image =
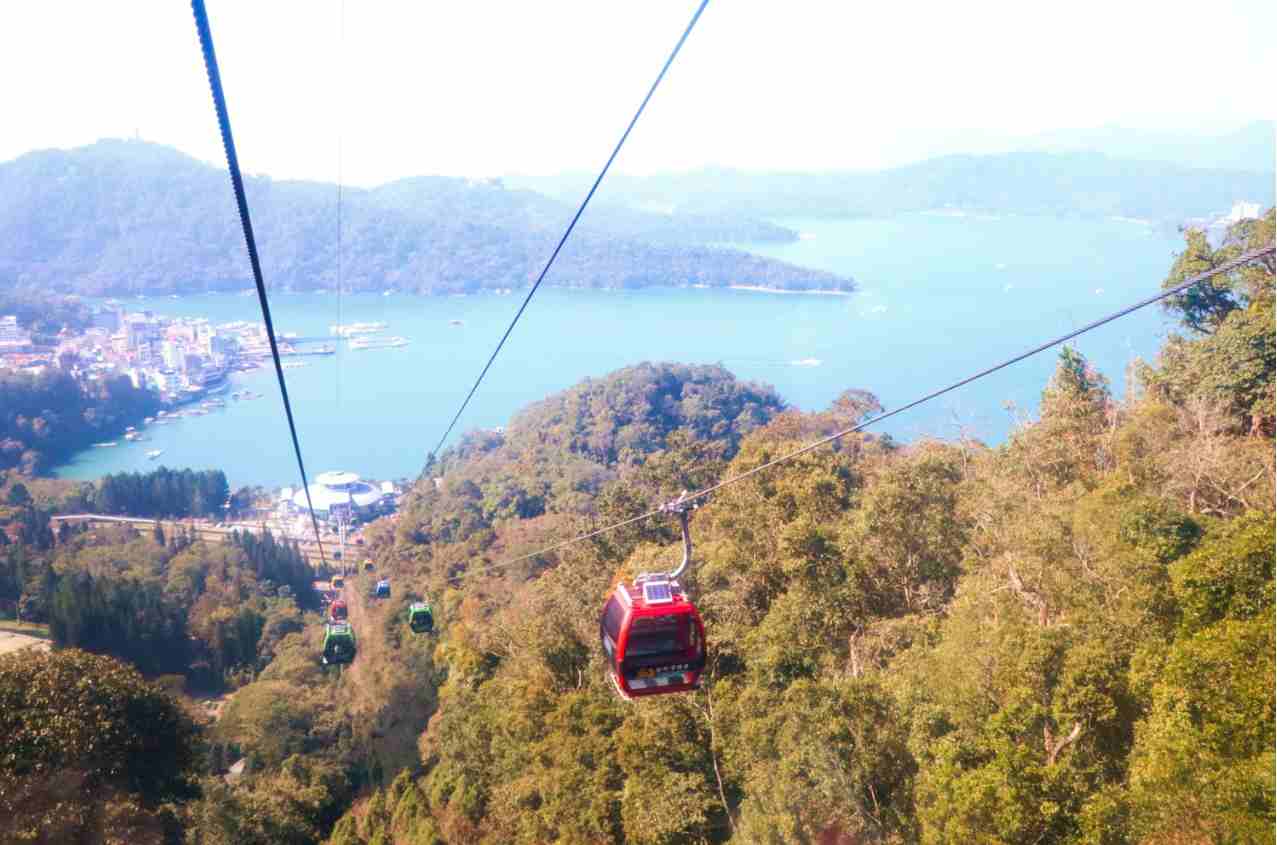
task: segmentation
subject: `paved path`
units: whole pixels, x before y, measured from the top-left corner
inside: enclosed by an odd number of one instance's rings
[[[33,648],[47,652],[51,646],[49,641],[41,638],[5,631],[0,631],[0,655],[26,648]]]

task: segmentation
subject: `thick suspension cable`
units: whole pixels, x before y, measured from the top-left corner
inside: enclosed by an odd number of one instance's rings
[[[240,168],[234,144],[230,121],[215,54],[211,31],[203,0],[192,0],[192,6],[232,183],[247,249],[256,286],[292,441],[299,468],[322,564],[327,567],[318,524],[310,494],[308,482],[286,384],[266,292]]]
[[[849,428],[839,431],[696,492],[684,495],[681,500],[685,502],[700,500],[716,491],[760,473],[930,401],[1143,308],[1179,294],[1204,281],[1252,262],[1265,255],[1273,255],[1276,248],[1272,244],[1249,252],[1193,277],[1173,287],[1114,312],[1063,335],[1040,344],[1001,362],[923,396],[895,409],[883,413]],[[589,532],[537,551],[498,563],[461,573],[447,580],[458,582],[468,577],[500,569],[553,552],[611,531],[657,516],[666,511],[658,507],[640,515]]]
[[[571,220],[529,292],[522,303],[435,448],[430,454],[431,461],[440,454],[443,445],[454,428],[538,289],[544,280],[559,254],[613,163],[640,117],[710,1],[702,0],[691,19],[610,155]]]
[[[337,287],[337,338],[335,344],[335,403],[339,414],[341,409],[341,376],[343,311],[342,307],[343,287],[342,243],[343,227],[342,223],[343,191],[343,122],[342,117],[344,100],[345,32],[345,0],[339,4],[339,18],[337,110],[337,173],[336,196],[336,265]]]

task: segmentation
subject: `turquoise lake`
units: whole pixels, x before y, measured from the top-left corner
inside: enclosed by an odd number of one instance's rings
[[[771,384],[792,407],[820,410],[847,387],[871,389],[889,409],[1157,291],[1180,244],[1165,233],[1134,221],[920,214],[881,219],[777,221],[805,233],[801,241],[783,245],[741,245],[754,252],[855,277],[861,289],[848,297],[682,288],[611,292],[542,287],[455,431],[503,425],[522,406],[589,377],[646,360],[723,364],[739,378]],[[415,477],[525,294],[448,297],[345,295],[341,321],[381,321],[412,342],[403,348],[341,351],[340,356],[300,358],[307,366],[285,371],[309,474],[344,468],[375,479]],[[147,429],[149,441],[89,450],[58,471],[59,476],[79,479],[157,466],[224,469],[233,484],[296,485],[298,475],[272,367],[233,377],[233,390],[250,388],[264,398],[228,403],[226,410]],[[907,441],[922,436],[955,437],[962,428],[993,443],[1005,437],[1013,422],[1007,402],[1031,413],[1056,361],[1051,351],[886,422],[881,429]],[[1086,335],[1074,343],[1122,390],[1126,365],[1136,356],[1152,358],[1172,324],[1156,305]],[[276,331],[318,337],[339,319],[335,294],[273,294],[271,302]],[[217,323],[260,319],[256,297],[208,295],[131,301],[128,306],[170,315],[203,316]],[[164,449],[159,461],[147,461],[145,451]]]

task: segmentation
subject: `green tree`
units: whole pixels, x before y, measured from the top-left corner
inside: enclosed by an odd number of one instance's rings
[[[1273,690],[1277,680],[1274,663],[1274,562],[1272,513],[1251,513],[1211,531],[1196,551],[1171,566],[1174,590],[1183,618],[1165,658],[1146,664],[1145,673],[1151,683],[1152,710],[1139,727],[1130,771],[1136,832],[1154,842],[1182,836],[1219,841],[1267,842],[1274,831],[1275,745]]]
[[[164,841],[177,824],[165,802],[192,797],[196,755],[194,726],[179,706],[157,687],[146,682],[135,670],[113,659],[72,650],[49,653],[20,652],[0,657],[0,736],[4,736],[4,753],[0,755],[0,840],[63,843],[106,832],[101,841]]]
[[[1143,381],[1175,404],[1184,405],[1196,397],[1222,407],[1253,435],[1272,430],[1277,337],[1274,333],[1274,263],[1272,255],[1202,283],[1167,301],[1167,308],[1180,315],[1182,323],[1194,334],[1190,337],[1171,336],[1162,352],[1162,365],[1159,370],[1143,369]],[[1244,252],[1274,243],[1274,209],[1270,209],[1262,220],[1233,224],[1219,249],[1212,249],[1203,232],[1192,230],[1186,233],[1186,247],[1165,283],[1167,288],[1202,270],[1221,265]]]
[[[7,503],[16,507],[25,507],[31,505],[33,500],[27,488],[22,483],[14,483],[10,488],[7,494]]]

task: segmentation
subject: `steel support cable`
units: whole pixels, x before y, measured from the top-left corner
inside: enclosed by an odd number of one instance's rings
[[[596,179],[578,208],[529,292],[518,309],[513,319],[500,339],[493,352],[433,451],[429,453],[429,460],[433,461],[437,456],[507,340],[554,263],[556,259],[619,153],[640,117],[710,1],[701,0],[688,25],[679,39]]]
[[[292,441],[299,468],[322,564],[327,567],[318,524],[310,494],[308,481],[283,371],[244,189],[243,181],[234,144],[228,112],[215,54],[211,31],[203,0],[192,0],[192,6],[205,64],[247,249],[256,286]]]
[[[1043,343],[965,378],[927,394],[902,406],[830,435],[682,498],[684,502],[699,500],[720,489],[755,475],[923,404],[1143,308],[1176,295],[1215,276],[1236,269],[1265,255],[1273,255],[1276,247],[1270,244],[1242,255],[1166,290],[1089,323],[1066,334]],[[454,581],[500,569],[559,550],[571,545],[661,514],[666,509],[659,507],[640,515],[572,538],[529,554],[462,573],[447,580]]]
[[[343,168],[343,122],[344,88],[342,84],[344,80],[345,54],[344,50],[345,34],[345,0],[339,4],[339,22],[338,65],[337,152],[336,219],[337,320],[338,331],[335,346],[335,399],[339,414],[341,409],[341,358],[343,316],[342,304],[343,288],[342,244]]]

